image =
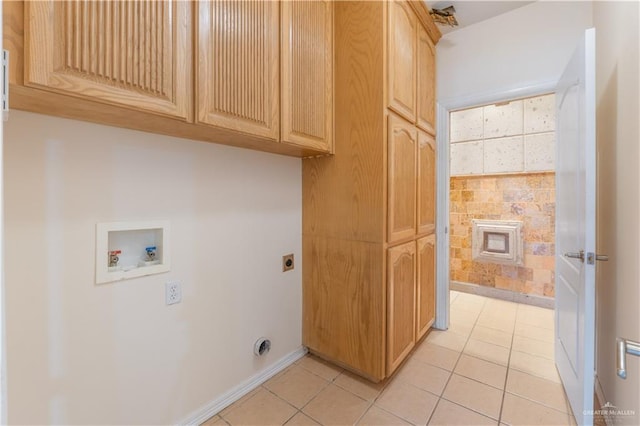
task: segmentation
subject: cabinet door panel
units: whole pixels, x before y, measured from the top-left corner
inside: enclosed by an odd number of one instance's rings
[[[236,1],[212,0],[198,2],[198,72],[197,76],[198,118],[199,122],[277,140],[279,133],[279,1]]]
[[[329,1],[286,1],[281,3],[282,21],[282,59],[281,64],[282,98],[282,141],[329,152],[331,150],[333,127],[333,12],[333,3]]]
[[[435,75],[436,71],[435,66],[435,48],[425,29],[420,25],[418,25],[417,86],[417,125],[435,136]]]
[[[418,161],[417,200],[418,234],[432,233],[435,229],[436,195],[436,158],[435,141],[434,137],[426,133],[418,131]]]
[[[416,340],[419,340],[430,328],[435,318],[435,242],[436,244],[435,234],[417,240],[417,302],[416,311],[417,315],[416,328]]]
[[[416,44],[417,40],[416,33],[418,24],[417,19],[408,3],[404,1],[389,1],[388,42],[388,85],[389,107],[414,124],[416,116]]]
[[[388,222],[388,241],[392,242],[413,236],[416,232],[416,160],[417,130],[413,125],[398,117],[390,114],[388,126]]]
[[[391,374],[400,364],[415,344],[415,314],[416,288],[415,284],[416,262],[416,245],[414,241],[388,249],[388,283],[388,293],[387,297],[388,305],[387,357],[387,376]]]
[[[191,109],[192,78],[191,3],[182,1],[104,1],[84,0],[62,1],[49,0],[45,1],[26,1],[25,6],[25,84],[92,100],[188,119]]]

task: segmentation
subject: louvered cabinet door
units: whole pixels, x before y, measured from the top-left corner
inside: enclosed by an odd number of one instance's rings
[[[418,25],[417,84],[417,125],[424,130],[435,135],[435,75],[436,71],[435,66],[435,48],[426,30],[420,25]]]
[[[279,1],[200,0],[198,4],[198,47],[197,88],[198,122],[276,140],[279,135]]]
[[[418,161],[417,198],[417,206],[418,234],[427,234],[435,231],[436,195],[436,156],[435,141],[434,137],[427,133],[418,130]]]
[[[414,241],[388,249],[387,278],[387,372],[387,377],[397,368],[415,345],[415,318],[416,288],[415,283],[416,275],[416,243]]]
[[[388,184],[387,194],[388,200],[387,239],[390,244],[416,235],[416,171],[417,131],[414,125],[395,115],[389,113],[388,124],[388,156],[387,160],[388,164],[387,176]]]
[[[417,30],[418,24],[417,19],[409,4],[403,0],[393,0],[388,3],[388,68],[388,91],[389,107],[411,122],[415,123],[416,113],[416,55]]]
[[[433,323],[435,318],[435,245],[436,241],[435,234],[417,240],[417,276],[416,285],[417,289],[416,306],[416,340],[421,339],[429,329]]]
[[[332,145],[333,116],[333,1],[285,1],[281,3],[282,22],[281,51],[282,101],[282,130],[281,137],[282,141],[330,153]]]
[[[191,3],[183,1],[151,1],[135,0],[119,1],[97,0],[77,0],[71,1],[44,0],[25,2],[25,85],[51,90],[65,94],[175,117],[188,118],[191,109],[192,71]]]

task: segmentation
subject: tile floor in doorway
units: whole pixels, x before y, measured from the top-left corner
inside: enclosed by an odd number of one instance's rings
[[[432,331],[392,379],[382,384],[373,384],[312,356],[306,356],[206,422],[207,425],[353,425],[498,425],[575,425],[553,361],[553,310],[451,291],[451,328],[447,331]]]

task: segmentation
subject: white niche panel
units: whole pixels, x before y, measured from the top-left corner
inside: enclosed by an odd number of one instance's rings
[[[169,221],[150,221],[120,222],[98,223],[96,227],[96,283],[100,284],[166,272],[170,271],[170,232]]]
[[[472,258],[474,261],[498,263],[521,266],[524,264],[523,252],[522,221],[496,220],[488,220],[472,219]]]

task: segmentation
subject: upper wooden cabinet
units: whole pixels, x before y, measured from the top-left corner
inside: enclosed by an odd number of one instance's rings
[[[198,2],[197,58],[198,62],[197,74],[198,122],[278,140],[279,131],[279,3],[275,1],[246,1],[208,0]]]
[[[416,159],[418,142],[417,131],[413,125],[390,113],[388,121],[388,161],[388,234],[387,241],[391,243],[414,236],[416,232]]]
[[[435,93],[436,92],[435,81],[436,72],[435,65],[435,47],[427,32],[422,26],[418,26],[417,41],[418,41],[417,56],[417,125],[426,131],[434,135],[435,133],[435,106],[436,102]]]
[[[197,117],[199,122],[264,137],[323,152],[330,152],[333,132],[333,69],[332,65],[333,27],[333,4],[329,1],[241,1],[214,0],[198,2],[198,24]]]
[[[401,0],[391,0],[388,6],[388,100],[390,108],[405,118],[431,134],[435,134],[435,47],[430,35],[426,28],[420,24],[409,3]]]
[[[69,95],[184,119],[188,117],[191,110],[192,45],[191,40],[191,5],[186,1],[99,1],[79,0],[65,1],[45,0],[25,2],[24,84]]]
[[[418,23],[416,16],[407,2],[395,0],[389,2],[388,17],[388,91],[389,107],[413,123],[416,117],[416,69],[417,53],[416,38]]]
[[[301,157],[333,153],[333,1],[162,0],[53,0],[21,1],[3,1],[4,45],[11,57],[10,90],[11,108],[83,120],[121,127]]]
[[[281,5],[281,38],[282,128],[281,137],[282,141],[329,152],[331,150],[333,135],[333,6],[331,1],[284,1]]]

